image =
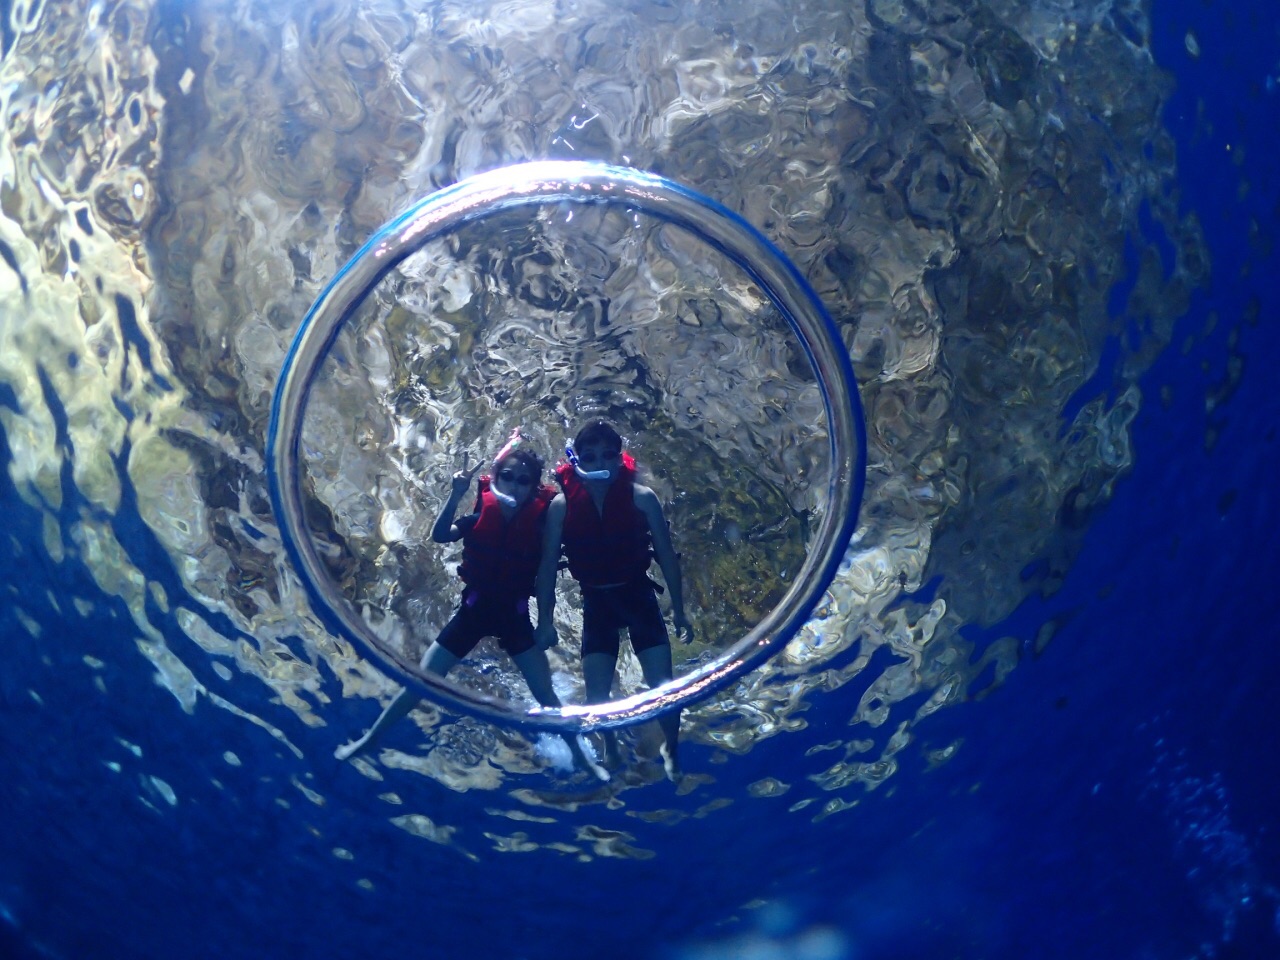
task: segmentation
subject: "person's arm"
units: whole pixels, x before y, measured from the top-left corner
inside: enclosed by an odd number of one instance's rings
[[[662,572],[667,587],[672,608],[673,625],[678,636],[687,643],[692,639],[692,628],[685,614],[681,573],[678,558],[671,541],[668,527],[661,504],[656,494],[647,486],[635,485],[634,490],[634,503],[647,520],[651,535],[654,555]]]
[[[535,633],[535,641],[540,648],[547,649],[559,642],[554,623],[555,592],[566,506],[564,494],[558,494],[548,506],[545,515],[542,551],[535,591],[538,614],[538,621]]]
[[[455,542],[463,537],[465,530],[455,524],[455,518],[459,504],[469,491],[473,476],[480,468],[484,461],[479,461],[473,468],[468,468],[469,455],[464,455],[463,469],[455,473],[452,478],[450,494],[443,507],[431,531],[431,538],[438,543]]]

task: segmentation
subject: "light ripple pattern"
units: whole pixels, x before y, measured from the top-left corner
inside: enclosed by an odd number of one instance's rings
[[[960,628],[997,623],[1030,594],[1057,588],[1095,512],[1131,465],[1130,427],[1146,400],[1136,385],[1209,269],[1197,223],[1177,211],[1172,144],[1159,119],[1170,81],[1152,63],[1143,6],[1044,0],[918,5],[895,0],[661,4],[442,2],[425,7],[389,0],[313,7],[200,0],[178,6],[52,0],[11,23],[0,67],[0,424],[12,455],[6,466],[26,505],[45,514],[43,541],[23,548],[90,574],[72,602],[82,612],[119,597],[142,639],[115,652],[114,667],[155,670],[175,693],[174,719],[200,738],[198,704],[239,711],[268,751],[309,724],[352,726],[350,703],[389,697],[396,686],[318,624],[285,560],[263,482],[265,426],[274,379],[293,328],[324,284],[377,227],[430,191],[476,172],[530,159],[587,158],[652,170],[705,192],[759,227],[796,263],[830,309],[855,360],[868,422],[868,480],[861,527],[828,598],[783,656],[684,717],[685,739],[731,757],[772,736],[792,736],[812,765],[785,798],[795,817],[856,816],[856,802],[921,745],[917,725],[999,681],[1054,634],[975,649]],[[599,321],[600,290],[551,326],[520,317],[481,327],[471,302],[486,294],[464,271],[440,284],[430,311],[388,289],[386,334],[349,337],[333,396],[310,426],[335,568],[376,617],[400,619],[410,644],[445,615],[439,589],[415,591],[410,575],[443,585],[449,558],[419,545],[422,516],[434,509],[445,450],[489,447],[500,426],[475,427],[488,383],[549,383],[569,369],[641,404],[682,439],[642,450],[691,543],[756,542],[695,501],[718,483],[750,494],[744,513],[771,511],[769,444],[713,434],[695,384],[712,381],[753,400],[735,416],[807,416],[799,384],[746,377],[750,365],[792,372],[781,346],[745,342],[724,314],[742,291],[715,298],[722,323],[660,352],[641,319],[675,289],[659,271],[634,288],[629,332],[611,360],[573,354],[574,327]],[[456,790],[499,792],[556,823],[538,833],[543,849],[595,856],[645,856],[645,832],[664,829],[649,764],[595,794],[564,794],[540,770],[534,744],[423,709],[395,762]],[[447,809],[401,818],[405,830],[474,857],[498,856],[482,836],[456,840]],[[357,461],[372,442],[422,483],[373,490]],[[848,745],[815,742],[805,711],[834,702],[852,721]],[[583,811],[626,799],[635,837],[584,827]],[[697,602],[715,617],[749,616],[732,587]],[[761,528],[759,573],[788,566]],[[1172,255],[1168,267],[1139,217],[1143,208]],[[458,320],[413,332],[411,319],[443,312]],[[561,265],[587,274],[598,260],[587,250]],[[503,686],[503,676],[477,668],[465,682]],[[661,390],[636,375],[637,357],[662,376]],[[742,475],[714,477],[711,464],[737,459]],[[351,410],[376,387],[394,402]],[[683,315],[702,324],[712,304],[700,301]],[[468,403],[466,421],[430,412]],[[476,361],[455,377],[453,348]],[[1131,282],[1115,311],[1107,303],[1122,279]],[[715,780],[695,771],[696,789],[713,795]],[[702,483],[664,481],[677,466]],[[142,527],[153,543],[117,534]]]

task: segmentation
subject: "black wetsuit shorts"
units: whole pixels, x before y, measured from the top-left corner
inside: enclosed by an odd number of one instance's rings
[[[654,583],[646,577],[615,587],[582,587],[583,607],[583,627],[582,656],[594,653],[607,653],[616,658],[619,652],[621,628],[627,628],[632,649],[637,654],[644,650],[669,643],[667,631],[657,600]]]
[[[508,598],[501,600],[488,597],[471,587],[464,588],[459,608],[437,637],[435,642],[461,660],[485,637],[495,637],[504,651],[514,658],[535,647],[534,632],[529,615],[527,598]]]

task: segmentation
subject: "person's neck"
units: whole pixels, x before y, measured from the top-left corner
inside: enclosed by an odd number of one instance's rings
[[[602,514],[609,491],[614,481],[614,477],[607,480],[594,480],[584,481],[584,484],[593,503],[597,510]]]

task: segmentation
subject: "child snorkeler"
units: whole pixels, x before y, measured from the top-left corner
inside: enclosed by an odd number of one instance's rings
[[[553,689],[546,648],[537,644],[527,608],[543,551],[542,542],[546,510],[556,491],[540,484],[544,462],[524,445],[518,427],[494,460],[493,476],[480,477],[476,512],[455,520],[457,510],[482,462],[468,468],[469,456],[464,456],[462,469],[453,475],[450,495],[432,529],[432,539],[439,544],[463,540],[463,557],[458,572],[465,585],[458,610],[422,656],[421,669],[443,677],[485,637],[493,636],[516,664],[538,704],[549,707],[562,706]],[[341,761],[376,744],[388,728],[411,712],[419,698],[407,687],[399,693],[362,737],[336,748],[335,755]],[[576,765],[607,781],[609,774],[585,755],[576,737],[564,737]]]
[[[542,558],[537,581],[538,626],[536,636],[541,647],[557,642],[553,620],[556,575],[562,546],[570,573],[580,584],[583,606],[582,660],[587,702],[598,703],[609,700],[619,653],[620,629],[625,627],[647,685],[652,688],[672,679],[672,653],[667,631],[655,594],[657,587],[647,574],[652,557],[658,562],[669,591],[675,632],[686,643],[693,637],[684,609],[680,569],[660,502],[653,490],[636,482],[635,461],[624,451],[621,437],[613,426],[598,419],[581,428],[568,451],[569,461],[555,469],[562,491],[548,505]],[[660,751],[666,776],[675,782],[681,774],[678,755],[679,711],[668,712],[659,719],[664,739]],[[615,768],[622,763],[615,735],[604,732],[605,764]]]

